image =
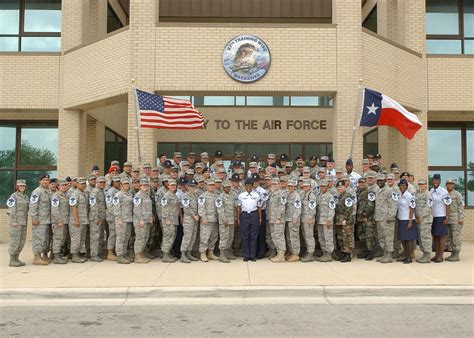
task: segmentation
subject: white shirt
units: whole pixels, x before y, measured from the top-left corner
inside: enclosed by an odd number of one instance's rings
[[[260,195],[254,190],[253,190],[249,193],[246,191],[242,192],[238,197],[238,204],[240,207],[242,212],[245,212],[249,213],[257,210],[259,203],[260,199]]]
[[[415,199],[414,198],[413,196],[410,192],[406,191],[400,196],[400,197],[397,203],[397,210],[398,208],[397,218],[400,220],[409,220],[410,205],[410,201]],[[415,218],[415,213],[413,212],[412,220],[413,219]]]
[[[346,173],[347,174],[352,185],[355,190],[357,190],[358,184],[359,177],[360,179],[361,177],[362,176],[354,171],[353,170],[350,174]]]
[[[260,186],[256,186],[258,187],[254,190],[258,193],[260,197],[260,206],[262,210],[265,210],[266,208],[266,199],[268,199],[268,193],[265,189]],[[266,198],[265,196],[266,193]]]
[[[433,217],[445,217],[446,215],[446,206],[444,202],[444,198],[449,195],[448,194],[447,190],[441,187],[436,188],[438,189],[430,188],[431,196],[433,201],[432,208],[432,213]]]

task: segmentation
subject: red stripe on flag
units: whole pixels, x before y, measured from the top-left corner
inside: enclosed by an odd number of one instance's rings
[[[397,110],[392,108],[382,108],[380,116],[377,125],[391,126],[395,128],[403,135],[407,138],[411,140],[417,132],[422,126],[416,123],[415,123],[407,118],[401,113]]]

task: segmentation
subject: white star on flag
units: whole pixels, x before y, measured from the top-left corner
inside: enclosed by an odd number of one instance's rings
[[[368,110],[368,114],[375,114],[376,116],[376,110],[380,107],[376,107],[374,103],[374,101],[371,106],[366,106]]]

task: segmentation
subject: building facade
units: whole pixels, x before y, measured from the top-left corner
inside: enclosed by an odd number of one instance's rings
[[[365,153],[381,153],[385,167],[394,162],[419,178],[426,178],[433,172],[440,172],[443,179],[455,178],[466,202],[465,239],[474,240],[474,3],[470,0],[362,0],[61,0],[9,0],[0,2],[0,241],[7,238],[5,201],[13,189],[15,178],[26,178],[33,190],[37,173],[47,171],[54,176],[86,175],[94,164],[104,167],[112,159],[137,161],[136,114],[132,82],[140,89],[165,95],[190,98],[206,119],[204,130],[180,131],[144,129],[140,130],[140,145],[143,161],[155,164],[158,153],[164,152],[171,156],[173,151],[194,152],[222,150],[229,160],[237,149],[247,154],[287,153],[292,157],[331,154],[341,167],[350,154],[353,127],[359,113],[360,87],[365,86],[390,96],[419,117],[424,126],[410,142],[391,128],[357,128],[352,156],[357,170]],[[251,83],[239,82],[227,75],[222,63],[224,47],[237,36],[255,36],[264,41],[270,51],[271,63],[265,76]]]

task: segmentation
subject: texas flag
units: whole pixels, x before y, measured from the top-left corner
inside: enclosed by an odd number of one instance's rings
[[[364,88],[363,97],[363,104],[359,126],[365,126],[370,127],[384,125],[396,128],[402,135],[411,140],[422,125],[417,116],[409,112],[396,101],[383,94],[370,89]]]

